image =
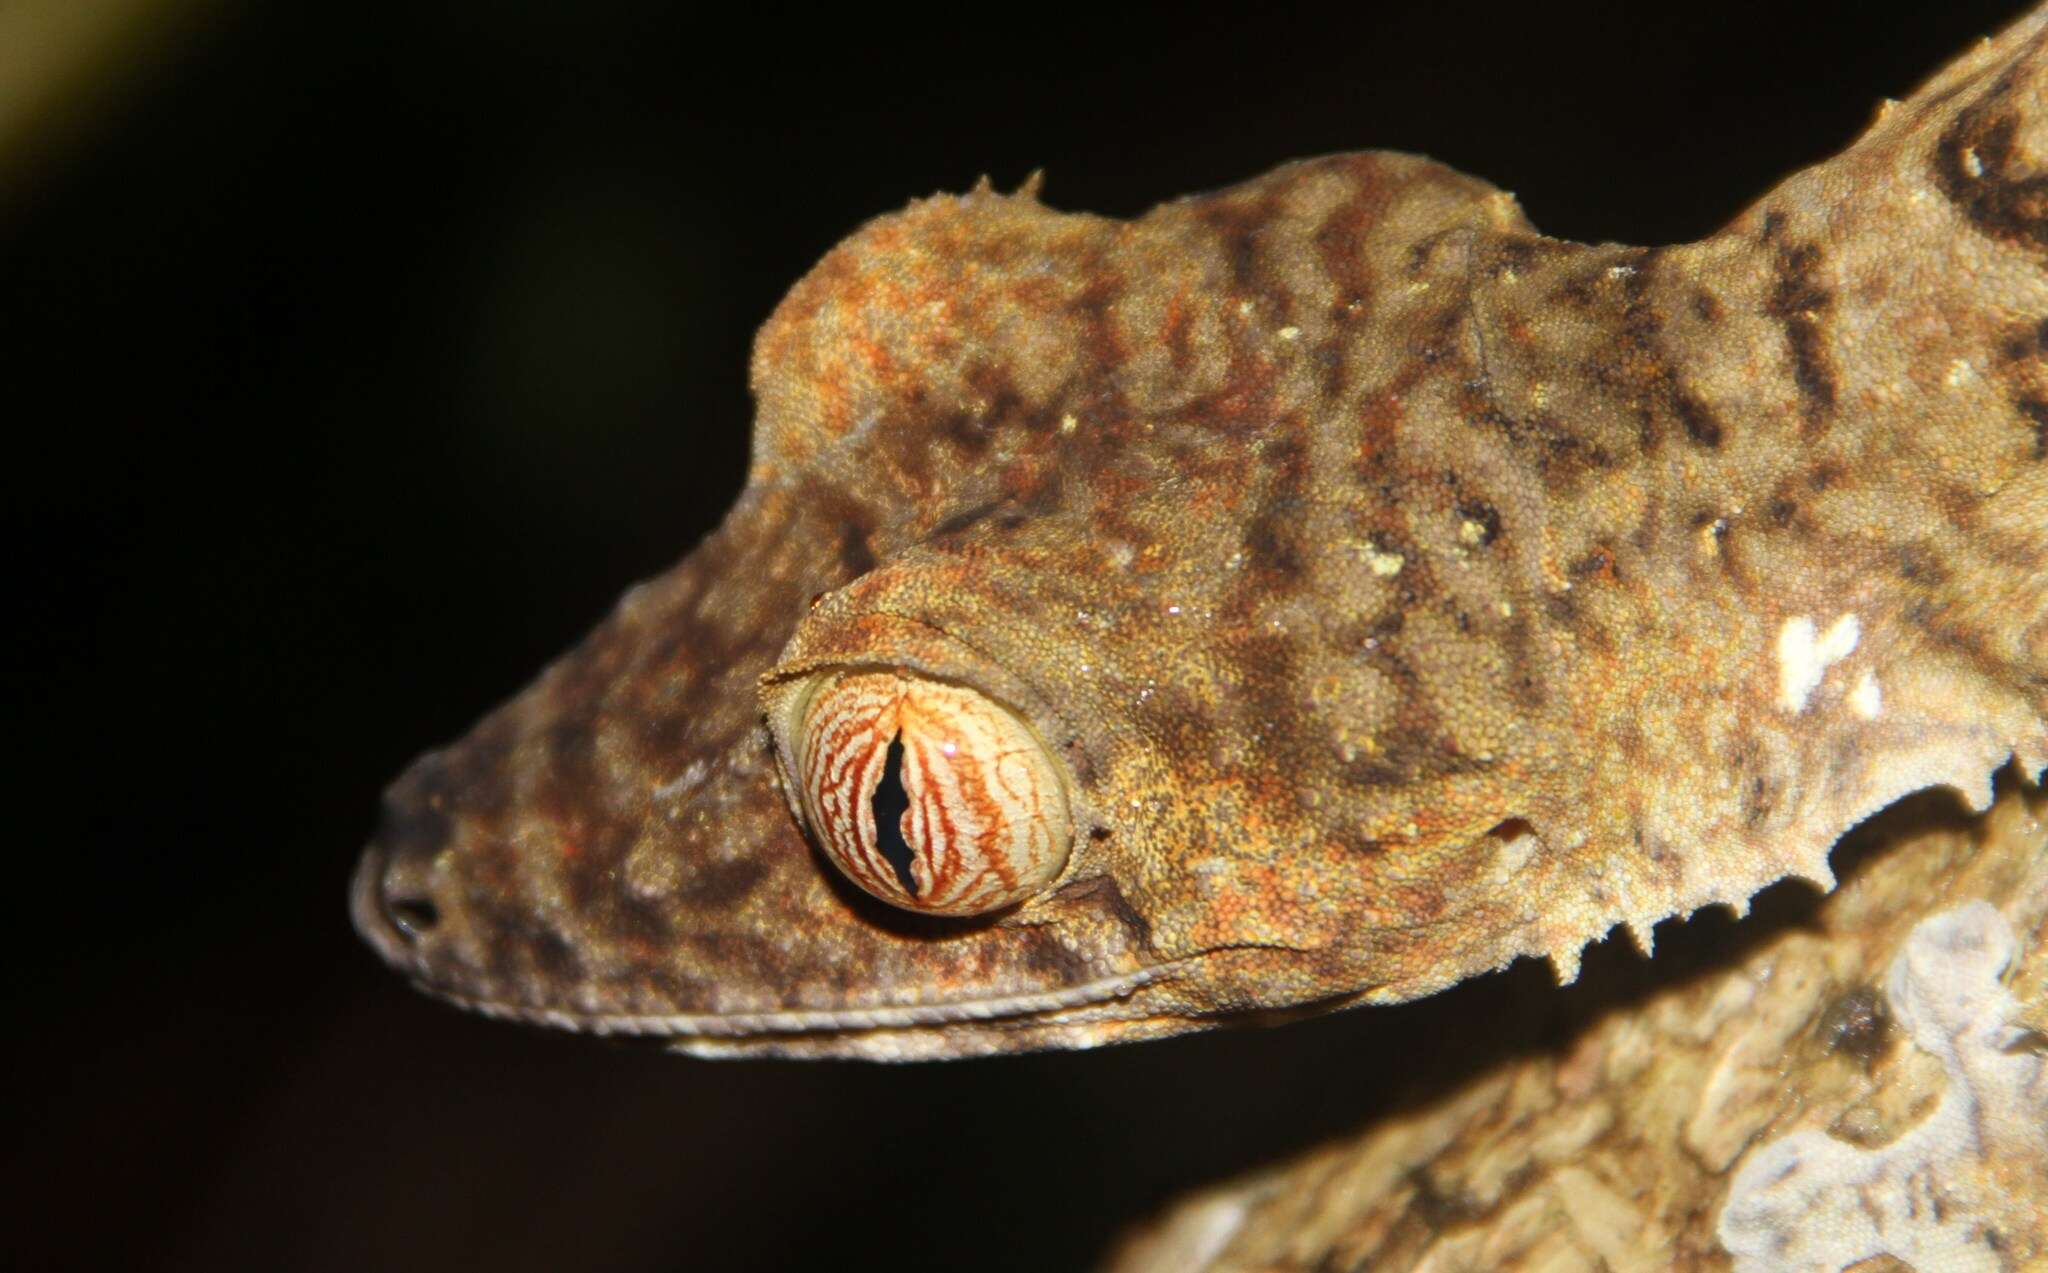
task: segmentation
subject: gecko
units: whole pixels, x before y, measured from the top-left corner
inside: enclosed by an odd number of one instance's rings
[[[354,926],[386,962],[441,999],[493,1016],[593,1033],[655,1036],[691,1054],[929,1059],[1117,1043],[1420,997],[1528,955],[1573,978],[1582,948],[1620,925],[1648,952],[1655,925],[1798,876],[1829,887],[1828,849],[1856,821],[1908,792],[1945,784],[1983,805],[1997,767],[2048,768],[2048,9],[2040,9],[1882,108],[1844,153],[1786,178],[1709,238],[1655,249],[1546,238],[1506,192],[1422,157],[1378,150],[1309,160],[1124,221],[1048,208],[1037,184],[930,197],[861,227],[794,286],[756,337],[749,477],[723,524],[464,738],[418,759],[392,786],[350,888]]]

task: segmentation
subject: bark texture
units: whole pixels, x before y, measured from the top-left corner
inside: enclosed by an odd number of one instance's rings
[[[1448,1270],[1857,1269],[1991,1270],[2048,1268],[2048,852],[2048,796],[2008,775],[1988,813],[1965,819],[1944,794],[1917,796],[1855,832],[1836,857],[1855,864],[1805,924],[1790,925],[1717,971],[1624,1004],[1554,1053],[1511,1058],[1452,1095],[1316,1152],[1187,1199],[1125,1242],[1108,1264],[1111,1273]]]

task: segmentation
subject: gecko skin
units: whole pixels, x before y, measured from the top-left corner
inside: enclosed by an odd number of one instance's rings
[[[1788,178],[1710,239],[1665,249],[1559,242],[1532,229],[1509,194],[1423,158],[1380,151],[1312,160],[1127,221],[1049,211],[1031,189],[929,198],[859,229],[791,290],[756,340],[751,476],[724,525],[464,739],[417,761],[395,784],[353,887],[354,922],[383,957],[429,991],[488,1014],[592,1032],[668,1035],[684,1051],[899,1059],[1094,1045],[1429,993],[1529,954],[1572,976],[1584,943],[1750,895],[1786,875],[1829,884],[1828,848],[1850,824],[1908,791],[1946,783],[1981,801],[2009,755],[2037,775],[2048,746],[2048,10],[1952,64],[1836,158]],[[846,670],[964,690],[1046,758],[1039,798],[1065,812],[1057,874],[1023,900],[971,918],[911,914],[848,882],[792,791],[811,690]]]

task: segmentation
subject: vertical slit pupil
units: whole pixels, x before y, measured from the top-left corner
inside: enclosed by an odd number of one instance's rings
[[[909,808],[909,798],[900,776],[904,749],[899,735],[891,739],[887,750],[884,772],[872,799],[878,850],[893,869],[905,893],[912,897],[917,896],[917,885],[910,869],[914,854],[904,837],[901,828],[902,818]]]

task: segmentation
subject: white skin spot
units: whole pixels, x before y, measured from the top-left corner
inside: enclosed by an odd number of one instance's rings
[[[1777,644],[1779,668],[1779,703],[1784,710],[1797,714],[1805,709],[1813,691],[1819,686],[1828,668],[1854,651],[1860,638],[1860,623],[1853,613],[1841,615],[1824,633],[1819,633],[1813,620],[1805,615],[1787,619],[1781,629]]]
[[[1857,648],[1860,640],[1860,622],[1854,613],[1844,613],[1821,635],[1818,651],[1824,664],[1832,664],[1845,658]]]
[[[1390,577],[1399,573],[1405,564],[1405,559],[1401,554],[1383,552],[1376,549],[1368,548],[1366,554],[1368,564],[1374,575],[1382,577]]]
[[[1882,694],[1880,685],[1872,672],[1866,669],[1858,679],[1848,698],[1849,705],[1857,715],[1866,720],[1876,720],[1882,711]]]

